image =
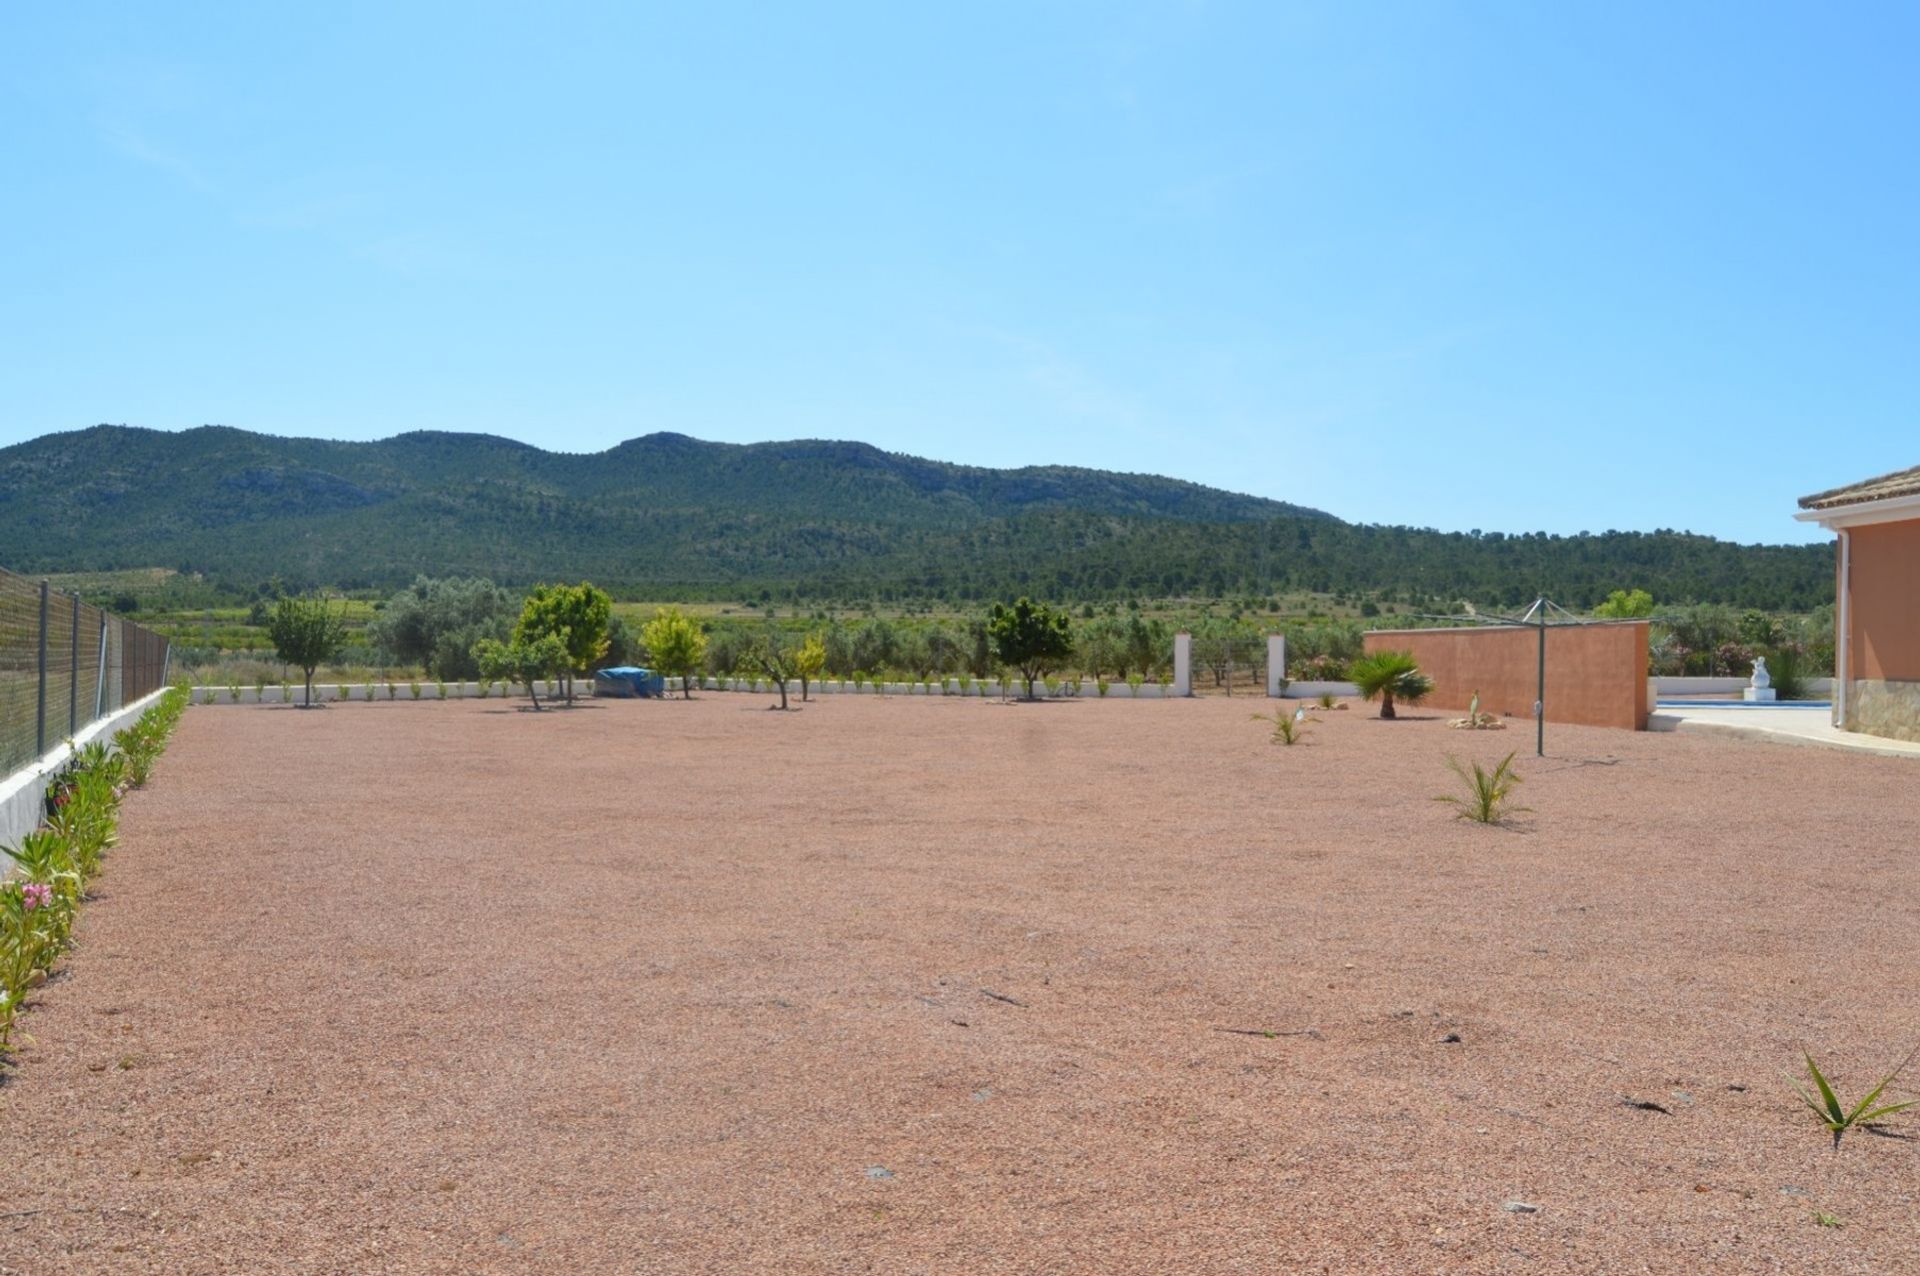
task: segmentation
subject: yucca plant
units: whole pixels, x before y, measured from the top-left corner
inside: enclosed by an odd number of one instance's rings
[[[1356,685],[1365,700],[1379,699],[1381,703],[1380,718],[1394,720],[1396,700],[1415,706],[1433,690],[1432,680],[1419,671],[1414,655],[1408,651],[1384,649],[1363,656],[1349,665],[1348,679]]]
[[[1267,721],[1273,724],[1272,741],[1291,747],[1305,737],[1305,724],[1320,721],[1308,716],[1305,707],[1301,706],[1290,712],[1279,708],[1272,714],[1252,714],[1256,720]]]
[[[1499,824],[1510,814],[1526,811],[1531,808],[1508,805],[1514,789],[1522,782],[1512,765],[1515,754],[1511,752],[1490,771],[1477,762],[1472,762],[1470,770],[1449,754],[1447,760],[1449,767],[1466,785],[1466,795],[1440,795],[1435,800],[1456,806],[1458,817],[1484,824]]]
[[[1337,706],[1338,700],[1334,693],[1330,692],[1322,692],[1318,698],[1318,702],[1320,707],[1326,710],[1332,710]]]
[[[1875,1106],[1883,1093],[1920,1052],[1917,1046],[1895,1069],[1884,1077],[1857,1103],[1850,1108],[1842,1103],[1833,1087],[1817,1065],[1809,1051],[1803,1050],[1807,1070],[1818,1092],[1818,1099],[1796,1080],[1792,1085],[1803,1102],[1832,1134],[1834,1151],[1838,1150],[1842,1136],[1853,1128],[1873,1128],[1881,1119],[1920,1104],[1920,1100],[1911,1100]]]

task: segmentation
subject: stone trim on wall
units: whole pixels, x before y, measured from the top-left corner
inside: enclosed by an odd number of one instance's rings
[[[1845,730],[1886,738],[1920,742],[1920,681],[1854,680],[1849,683],[1848,721]]]

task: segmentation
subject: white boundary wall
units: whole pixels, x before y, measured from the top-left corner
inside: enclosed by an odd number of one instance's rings
[[[70,741],[64,742],[38,761],[0,780],[0,845],[17,846],[23,837],[37,828],[44,821],[46,796],[53,775],[71,759],[75,747],[100,739],[111,740],[132,723],[164,694],[166,689],[162,688],[85,728]],[[8,874],[0,870],[0,879]]]
[[[483,696],[480,683],[446,683],[444,697],[438,683],[421,683],[419,697],[414,697],[410,683],[315,683],[315,704],[429,701],[444,699],[526,699],[524,685],[493,682]],[[812,695],[942,696],[960,698],[1003,698],[1024,694],[1021,681],[971,680],[964,687],[958,677],[930,683],[866,682],[857,686],[852,680],[816,679],[810,685]],[[193,704],[301,704],[304,685],[243,687],[205,686],[193,688]],[[694,678],[695,690],[711,692],[744,692],[777,695],[777,689],[768,678]],[[1136,688],[1125,682],[1109,682],[1104,699],[1172,699],[1171,689],[1165,684],[1145,683]],[[1103,698],[1095,680],[1057,680],[1051,693],[1036,683],[1036,692],[1062,697],[1088,699]],[[576,679],[576,698],[592,699],[591,679]],[[667,698],[679,697],[680,680],[667,679]],[[541,683],[542,699],[559,694],[556,684]],[[789,695],[797,699],[801,691],[797,678],[789,682]]]

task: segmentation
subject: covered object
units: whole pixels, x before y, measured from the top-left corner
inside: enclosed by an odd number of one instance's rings
[[[620,666],[597,670],[594,676],[594,695],[599,696],[624,697],[663,697],[665,693],[665,681],[661,675],[644,668],[629,666]]]

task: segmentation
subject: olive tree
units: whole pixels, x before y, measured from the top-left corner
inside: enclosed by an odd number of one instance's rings
[[[479,673],[471,651],[481,638],[506,639],[522,606],[516,594],[484,578],[431,578],[421,575],[412,584],[389,598],[369,626],[369,639],[389,664],[421,665],[431,675],[446,681],[462,681]]]

